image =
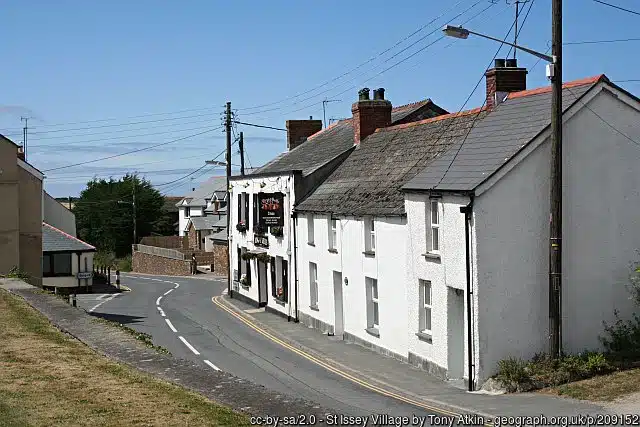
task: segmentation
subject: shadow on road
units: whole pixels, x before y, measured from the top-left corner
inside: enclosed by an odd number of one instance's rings
[[[144,317],[108,313],[92,312],[91,315],[107,320],[115,322],[122,324],[131,324],[140,323],[146,318]]]

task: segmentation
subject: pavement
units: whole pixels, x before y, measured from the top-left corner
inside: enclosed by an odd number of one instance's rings
[[[294,351],[299,350],[325,365],[330,369],[336,369],[364,386],[389,395],[396,399],[439,412],[478,414],[488,419],[505,416],[516,417],[529,416],[534,417],[543,414],[547,416],[568,416],[580,414],[607,414],[612,413],[602,405],[587,402],[535,393],[492,395],[481,392],[469,392],[440,380],[413,366],[371,351],[359,345],[347,342],[335,337],[330,337],[300,323],[290,322],[274,313],[258,310],[244,302],[224,296],[214,298],[214,303],[230,310],[247,321],[253,327],[258,328]]]

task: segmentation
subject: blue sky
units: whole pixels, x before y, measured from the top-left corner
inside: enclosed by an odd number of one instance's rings
[[[459,111],[499,46],[494,42],[472,37],[467,40],[439,39],[444,23],[465,24],[470,29],[503,38],[514,20],[515,7],[504,0],[483,0],[408,0],[398,3],[381,0],[271,1],[142,0],[84,1],[3,1],[3,78],[0,83],[0,131],[18,143],[22,143],[21,116],[29,116],[29,161],[46,173],[46,188],[53,196],[76,196],[92,176],[108,177],[136,171],[146,176],[163,192],[179,196],[209,176],[225,172],[208,167],[172,185],[159,185],[181,178],[223,151],[225,142],[221,128],[192,138],[185,138],[221,126],[224,103],[231,100],[237,120],[283,128],[287,119],[322,118],[322,99],[340,99],[327,105],[327,118],[348,118],[359,87],[386,87],[386,96],[395,106],[429,97],[449,111]],[[639,38],[640,17],[587,0],[566,0],[564,8],[564,42]],[[567,45],[564,51],[565,81],[605,73],[614,81],[640,78],[637,42]],[[244,133],[248,164],[258,166],[286,149],[286,132],[237,125]],[[520,44],[544,52],[551,43],[551,0],[535,0],[518,40]],[[73,167],[68,166],[180,139],[186,139],[129,155]],[[548,85],[541,62],[529,74],[528,87]],[[481,106],[485,88],[481,83],[466,108]],[[519,65],[531,68],[538,60],[519,51]],[[639,10],[638,0],[610,0],[619,6]],[[621,86],[638,95],[639,82],[622,82]],[[438,17],[434,22],[385,53],[378,55]],[[360,68],[334,81],[330,81],[365,63]],[[240,163],[236,152],[232,164]]]

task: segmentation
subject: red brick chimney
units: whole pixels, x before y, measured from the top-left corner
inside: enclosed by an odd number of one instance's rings
[[[18,147],[17,156],[20,160],[25,161],[25,157],[24,148],[25,147],[22,146]]]
[[[358,102],[354,103],[352,107],[354,134],[354,143],[359,144],[361,140],[374,133],[376,129],[385,127],[391,125],[391,119],[392,105],[390,101],[384,99],[384,94],[385,90],[382,88],[374,90],[374,98],[372,101],[369,96],[370,88],[364,88],[358,92],[359,96]]]
[[[503,101],[509,92],[514,92],[526,90],[526,80],[527,72],[526,68],[517,68],[517,59],[496,59],[494,67],[485,73],[486,79],[486,105],[487,109],[493,109]]]
[[[287,138],[287,146],[289,151],[295,148],[307,140],[308,137],[322,130],[323,125],[321,120],[313,120],[311,116],[309,120],[286,120]]]

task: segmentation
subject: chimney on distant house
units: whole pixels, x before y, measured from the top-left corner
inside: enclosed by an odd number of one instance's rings
[[[374,90],[374,100],[370,99],[370,88],[363,88],[358,93],[359,97],[358,101],[352,105],[354,136],[354,143],[357,144],[363,139],[375,132],[376,129],[385,127],[391,125],[391,119],[392,105],[390,101],[384,99],[384,95],[385,89],[381,88]]]
[[[527,69],[517,67],[517,61],[514,57],[513,59],[495,59],[494,68],[490,69],[485,73],[486,79],[486,105],[487,109],[491,110],[504,101],[508,93],[526,90],[526,83]]]
[[[287,147],[289,151],[295,148],[307,140],[307,138],[321,130],[323,125],[321,120],[314,120],[311,116],[308,120],[286,120],[287,138]]]
[[[25,157],[24,148],[23,146],[19,146],[18,148],[17,157],[18,158],[21,160],[25,161]]]

